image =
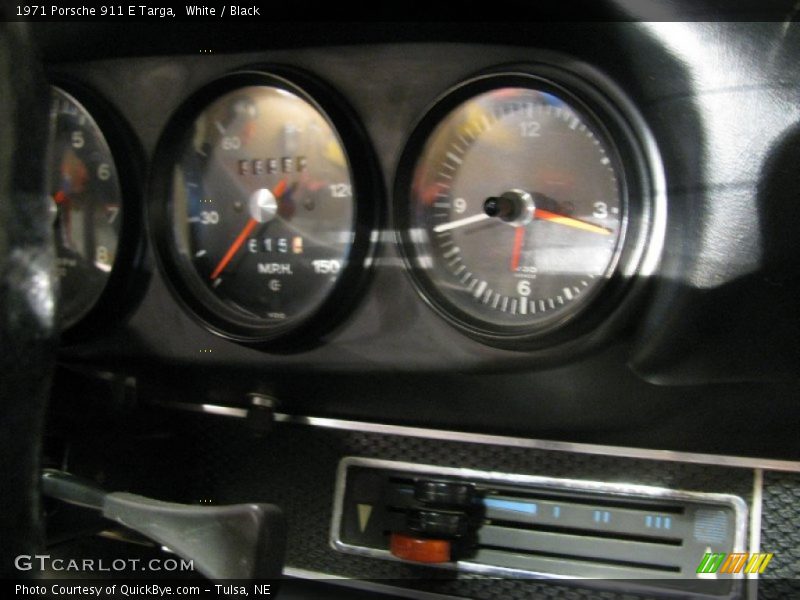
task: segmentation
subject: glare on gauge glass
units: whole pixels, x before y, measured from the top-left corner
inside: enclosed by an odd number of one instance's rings
[[[433,289],[439,303],[476,327],[487,330],[530,331],[554,325],[581,310],[614,271],[625,233],[625,193],[619,158],[608,137],[588,113],[555,92],[534,87],[503,87],[478,94],[453,107],[431,130],[414,165],[409,194],[407,238],[414,267],[421,271],[428,290]]]

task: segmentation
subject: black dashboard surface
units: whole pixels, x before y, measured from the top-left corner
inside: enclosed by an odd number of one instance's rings
[[[157,141],[171,113],[197,88],[231,71],[254,65],[282,65],[308,71],[337,90],[353,108],[372,143],[384,184],[374,201],[383,218],[367,285],[347,318],[313,345],[285,353],[246,347],[214,336],[193,320],[170,294],[148,238],[147,282],[125,321],[61,349],[62,365],[136,377],[140,396],[147,401],[241,405],[249,392],[273,395],[281,412],[458,430],[652,448],[796,459],[800,350],[800,268],[797,242],[800,140],[800,32],[793,21],[708,23],[666,21],[499,25],[424,25],[407,34],[401,25],[384,24],[348,39],[355,26],[303,26],[247,28],[232,42],[224,37],[228,29],[197,24],[165,42],[157,25],[146,36],[152,47],[117,27],[36,23],[32,28],[52,78],[81,85],[105,99],[129,125],[147,173]],[[397,162],[408,135],[433,101],[452,86],[488,68],[543,62],[590,70],[614,82],[643,121],[662,160],[666,185],[663,242],[653,235],[656,258],[606,322],[573,346],[519,352],[492,348],[467,337],[438,317],[415,291],[397,247],[392,214],[392,188]],[[204,31],[214,52],[201,52]]]

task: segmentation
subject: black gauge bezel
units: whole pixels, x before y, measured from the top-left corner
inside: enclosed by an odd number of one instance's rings
[[[651,226],[653,193],[650,173],[637,129],[607,92],[610,84],[605,81],[592,81],[562,67],[548,64],[503,67],[483,72],[453,87],[435,100],[414,128],[405,146],[397,167],[393,191],[393,213],[399,245],[409,274],[421,297],[438,315],[467,335],[489,345],[514,350],[537,350],[570,343],[599,327],[619,305],[642,260]],[[542,325],[504,326],[494,325],[468,314],[447,298],[419,264],[417,245],[411,238],[412,216],[411,192],[415,168],[430,137],[441,122],[462,103],[479,95],[502,87],[519,87],[548,92],[565,100],[602,136],[614,161],[620,190],[622,232],[614,256],[609,266],[609,278],[592,290],[592,298],[558,320]]]
[[[122,324],[144,296],[149,278],[144,230],[143,205],[143,182],[145,178],[144,153],[132,129],[113,106],[92,89],[84,84],[52,75],[49,79],[50,86],[66,94],[92,117],[110,150],[120,186],[122,206],[121,223],[116,255],[110,275],[100,295],[90,309],[74,323],[64,326],[60,334],[62,345],[72,345],[107,333],[109,328]]]
[[[382,185],[371,145],[353,110],[333,89],[310,74],[290,67],[270,65],[259,65],[238,70],[213,81],[192,94],[170,118],[156,148],[148,204],[148,220],[157,250],[156,255],[169,289],[180,303],[197,322],[216,335],[235,342],[277,350],[293,350],[305,347],[335,327],[355,306],[369,271],[365,266],[376,247],[371,242],[372,231],[377,228],[382,202]],[[181,252],[174,233],[172,187],[173,170],[186,137],[197,117],[215,101],[228,93],[247,86],[267,86],[287,90],[308,102],[330,122],[341,142],[348,159],[353,189],[353,240],[346,265],[326,298],[306,315],[280,323],[257,324],[258,320],[242,318],[229,308],[201,283],[187,256]]]

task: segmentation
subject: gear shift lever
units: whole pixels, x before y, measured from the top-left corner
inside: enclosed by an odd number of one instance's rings
[[[285,520],[280,509],[275,505],[255,503],[223,506],[200,506],[159,501],[137,495],[119,492],[108,493],[91,482],[62,471],[48,469],[43,471],[41,481],[44,495],[75,505],[100,511],[104,517],[121,524],[165,546],[182,558],[192,560],[197,571],[210,579],[266,579],[279,577],[282,571],[286,540]]]

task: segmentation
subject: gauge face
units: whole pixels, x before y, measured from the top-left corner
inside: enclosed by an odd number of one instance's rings
[[[272,76],[251,74],[232,79],[249,85],[230,85],[191,113],[173,153],[177,157],[170,176],[169,206],[170,236],[179,277],[192,307],[214,330],[245,341],[264,341],[296,327],[315,315],[330,298],[350,264],[356,233],[355,184],[347,151],[331,119],[313,99],[288,81]]]
[[[123,217],[122,193],[116,165],[107,141],[93,118],[77,100],[55,86],[52,90],[51,118],[52,126],[50,176],[50,193],[56,207],[55,234],[60,293],[59,316],[62,327],[66,328],[75,324],[93,308],[105,289],[115,263]]]
[[[626,234],[626,187],[618,153],[602,126],[582,104],[563,91],[532,78],[497,87],[481,82],[479,91],[445,99],[415,134],[422,141],[405,183],[408,200],[401,220],[406,223],[405,242],[411,265],[428,299],[451,319],[471,330],[502,336],[525,336],[554,330],[586,309],[615,271]]]

